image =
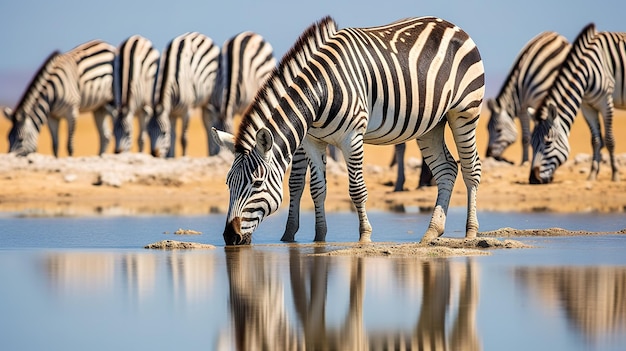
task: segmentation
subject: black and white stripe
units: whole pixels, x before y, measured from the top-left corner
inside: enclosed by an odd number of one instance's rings
[[[139,35],[133,35],[120,44],[115,64],[114,87],[115,104],[117,115],[114,125],[115,151],[117,153],[130,151],[132,146],[133,126],[134,117],[137,116],[138,120],[139,132],[137,140],[138,151],[142,153],[144,144],[148,118],[153,114],[153,94],[159,62],[159,52],[153,46],[151,41]]]
[[[93,40],[80,45],[68,52],[60,55],[54,54],[49,57],[33,79],[14,111],[4,111],[13,124],[9,134],[10,151],[20,155],[25,155],[36,151],[41,128],[47,123],[51,133],[53,154],[58,157],[58,132],[60,119],[64,117],[67,121],[68,134],[67,151],[70,156],[74,154],[73,139],[76,120],[81,112],[93,112],[100,137],[99,154],[104,153],[110,139],[111,130],[109,123],[112,115],[113,93],[112,85],[113,77],[113,64],[116,48],[102,40]]]
[[[595,25],[591,24],[584,28],[573,43],[570,52],[553,84],[537,111],[537,123],[532,133],[531,142],[533,150],[533,157],[529,181],[534,184],[551,182],[558,167],[566,161],[569,155],[569,133],[579,108],[591,130],[593,151],[593,158],[589,180],[596,179],[601,158],[600,151],[603,145],[603,141],[598,113],[602,114],[605,134],[604,142],[609,152],[613,181],[619,180],[619,173],[614,154],[615,141],[612,128],[613,108],[626,109],[626,33],[596,32]]]
[[[514,118],[519,117],[522,133],[522,163],[526,163],[529,158],[528,153],[531,131],[529,109],[536,109],[553,83],[558,72],[570,49],[570,45],[565,37],[555,32],[542,32],[530,40],[519,53],[497,97],[486,101],[490,114],[488,125],[489,142],[486,156],[501,160],[504,150],[516,141],[518,133]]]
[[[244,116],[234,143],[235,159],[227,178],[230,194],[230,204],[224,236],[226,244],[250,244],[252,234],[264,217],[277,210],[282,200],[283,178],[295,152],[301,144],[320,173],[325,171],[324,159],[329,142],[343,151],[348,167],[351,197],[358,213],[360,241],[370,241],[371,231],[365,208],[367,193],[362,171],[364,144],[393,145],[417,138],[422,152],[438,183],[439,193],[431,222],[424,238],[429,239],[444,233],[446,215],[453,186],[458,170],[457,164],[445,145],[444,126],[450,125],[457,147],[468,195],[468,206],[466,236],[473,237],[477,234],[476,193],[482,170],[476,147],[476,128],[484,93],[484,69],[478,49],[469,36],[457,26],[436,17],[407,18],[381,27],[342,29],[329,38],[310,59],[291,84],[278,90],[270,79]]]
[[[186,155],[188,126],[191,114],[195,108],[201,108],[203,122],[209,139],[210,133],[210,128],[219,112],[219,108],[214,97],[219,61],[219,49],[209,37],[196,32],[191,32],[178,36],[170,42],[162,53],[154,99],[154,113],[148,124],[148,132],[151,144],[151,153],[158,157],[173,157],[175,153],[176,131],[176,121],[180,118],[182,123],[180,140],[182,148],[182,155]]]
[[[241,115],[246,107],[252,102],[258,90],[276,67],[276,59],[274,58],[272,46],[259,34],[247,31],[238,34],[225,41],[222,47],[220,57],[220,65],[218,77],[218,88],[221,93],[220,104],[220,115],[215,125],[217,129],[232,133],[235,116]],[[210,155],[216,154],[219,150],[219,145],[213,142],[210,146]]]

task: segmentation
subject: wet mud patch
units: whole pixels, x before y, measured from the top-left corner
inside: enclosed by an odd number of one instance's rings
[[[478,235],[479,238],[494,237],[528,237],[537,236],[541,237],[554,236],[583,236],[606,235],[626,234],[626,228],[616,232],[598,232],[578,230],[573,231],[556,227],[552,228],[538,229],[518,229],[507,227],[491,231],[479,232]]]
[[[528,248],[533,247],[526,244],[513,240],[501,240],[494,238],[477,238],[473,239],[457,238],[437,238],[429,242],[423,243],[373,243],[363,244],[357,243],[349,247],[342,247],[335,249],[329,248],[327,252],[311,254],[317,256],[344,256],[367,257],[379,256],[380,257],[407,257],[432,258],[462,256],[489,255],[489,249],[499,249]]]

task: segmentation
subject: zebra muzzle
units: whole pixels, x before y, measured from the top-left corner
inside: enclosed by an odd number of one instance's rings
[[[241,234],[241,220],[239,217],[235,217],[235,218],[226,224],[223,235],[224,239],[226,245],[249,245],[251,242],[251,235],[245,235]]]

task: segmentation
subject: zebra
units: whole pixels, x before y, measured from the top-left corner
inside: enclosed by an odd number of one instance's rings
[[[209,139],[210,137],[210,128],[218,113],[219,109],[215,91],[219,62],[219,48],[214,43],[212,39],[198,32],[188,32],[173,39],[164,50],[160,62],[154,96],[154,112],[148,123],[148,133],[150,138],[152,155],[156,157],[174,157],[175,153],[176,131],[176,121],[180,118],[182,122],[181,137],[182,155],[186,156],[188,123],[193,109],[200,107],[202,111],[202,118]]]
[[[343,28],[327,39],[291,83],[276,90],[281,78],[269,80],[244,115],[236,137],[221,132],[221,142],[236,154],[226,178],[230,193],[230,202],[223,236],[227,245],[250,244],[253,232],[265,217],[278,209],[282,200],[283,178],[294,154],[301,143],[315,168],[311,170],[320,173],[319,179],[323,179],[326,146],[330,143],[338,147],[344,155],[349,173],[349,192],[358,215],[360,242],[370,242],[372,229],[366,211],[367,190],[363,178],[363,147],[365,143],[391,145],[417,138],[422,152],[438,184],[438,194],[431,221],[422,240],[429,240],[443,234],[449,201],[458,170],[457,163],[445,145],[444,132],[446,124],[450,125],[460,157],[461,168],[467,189],[467,210],[466,237],[475,237],[478,229],[476,210],[476,192],[480,181],[481,165],[476,146],[476,129],[484,95],[484,68],[478,48],[468,34],[456,25],[435,17],[407,18],[387,25],[368,28]],[[325,184],[320,191],[325,194]]]
[[[218,90],[221,94],[220,103],[220,114],[214,125],[217,129],[233,133],[234,116],[242,114],[244,110],[252,101],[257,91],[276,67],[276,60],[274,56],[272,46],[261,35],[246,30],[228,39],[223,43],[220,55],[218,81]],[[219,146],[211,139],[209,155],[213,155],[219,153]]]
[[[116,47],[97,39],[82,44],[63,54],[55,52],[49,56],[28,87],[14,111],[6,108],[5,115],[13,122],[9,135],[10,152],[20,155],[25,155],[36,151],[40,132],[43,125],[47,123],[52,137],[52,148],[54,156],[58,157],[58,133],[60,118],[66,118],[68,131],[67,148],[68,155],[72,156],[74,152],[73,139],[76,120],[81,112],[93,112],[100,137],[99,154],[104,154],[109,142],[111,131],[107,121],[111,119],[114,113],[113,106],[113,63],[116,52]]]
[[[120,44],[115,62],[114,87],[115,107],[118,114],[114,124],[115,148],[115,153],[127,152],[131,149],[133,129],[133,119],[137,115],[139,123],[139,134],[137,139],[138,151],[143,152],[148,117],[153,114],[153,94],[159,62],[159,51],[154,48],[151,41],[139,35],[133,35]]]
[[[531,184],[550,183],[557,168],[567,160],[569,153],[569,133],[579,108],[591,130],[593,151],[593,159],[588,180],[596,180],[599,171],[600,151],[603,143],[598,113],[602,114],[605,134],[604,141],[609,153],[612,170],[612,181],[619,181],[619,172],[614,154],[615,142],[612,127],[613,108],[626,109],[626,33],[596,32],[596,26],[592,23],[583,28],[576,39],[555,80],[536,112],[537,123],[531,137],[533,155],[529,180]]]
[[[552,31],[545,31],[532,38],[522,49],[518,55],[499,93],[495,99],[488,99],[486,104],[490,114],[490,118],[488,122],[488,131],[489,139],[486,157],[492,157],[497,160],[506,161],[502,156],[504,150],[516,140],[518,132],[513,118],[518,117],[521,125],[522,135],[522,164],[528,163],[528,151],[530,140],[530,115],[543,99],[547,91],[552,85],[557,74],[570,49],[570,44],[564,36]]]

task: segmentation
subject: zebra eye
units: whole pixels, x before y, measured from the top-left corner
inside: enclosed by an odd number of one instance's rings
[[[255,188],[259,188],[263,185],[264,181],[264,179],[260,178],[256,178],[254,179],[253,180],[253,185]]]

